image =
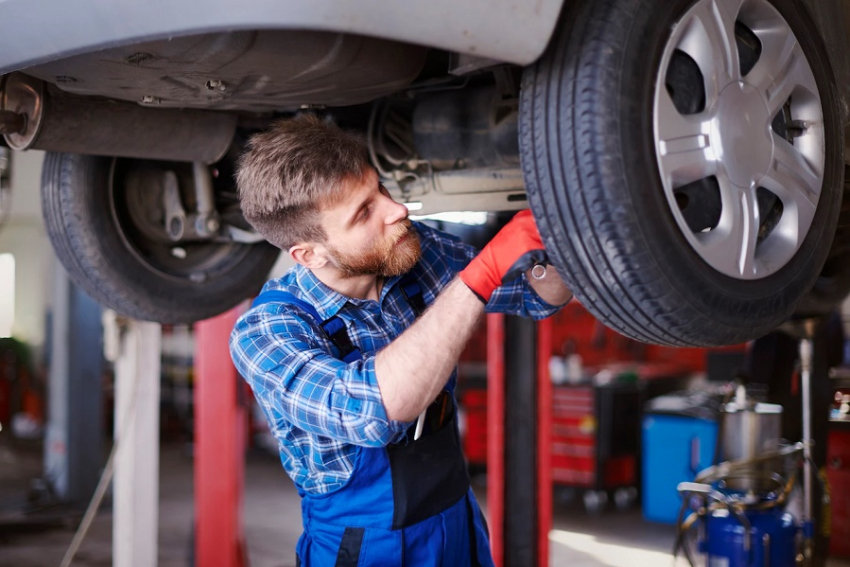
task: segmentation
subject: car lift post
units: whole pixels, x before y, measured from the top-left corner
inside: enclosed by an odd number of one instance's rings
[[[215,565],[221,567],[245,567],[248,563],[242,521],[242,505],[247,412],[240,400],[241,380],[230,358],[228,344],[229,335],[242,308],[235,308],[223,314],[196,324],[195,385],[194,393],[195,415],[194,483],[195,489],[195,566]]]
[[[549,566],[549,535],[552,515],[552,494],[550,457],[552,387],[548,372],[552,328],[550,320],[537,323],[527,318],[490,314],[487,321],[488,429],[488,491],[487,498],[490,523],[491,547],[497,567]]]
[[[108,332],[104,335],[107,357],[114,361],[115,381],[115,439],[116,447],[113,486],[113,561],[115,567],[153,567],[157,566],[159,505],[159,460],[160,376],[161,328],[159,324],[120,318],[111,313],[105,319]]]
[[[76,505],[86,505],[95,490],[100,472],[103,445],[101,396],[102,392],[102,343],[101,308],[87,295],[73,284],[58,263],[54,266],[50,340],[50,358],[47,395],[47,419],[44,448],[44,469],[51,489],[59,501]]]

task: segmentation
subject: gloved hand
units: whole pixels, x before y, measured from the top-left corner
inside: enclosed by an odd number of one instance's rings
[[[495,236],[459,275],[462,281],[486,304],[497,287],[519,276],[536,264],[544,264],[548,261],[544,247],[532,215],[528,209],[516,214]]]

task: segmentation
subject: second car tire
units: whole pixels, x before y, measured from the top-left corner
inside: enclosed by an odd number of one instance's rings
[[[168,255],[169,245],[150,241],[134,225],[127,211],[127,188],[116,178],[117,160],[112,158],[61,153],[46,153],[42,174],[42,208],[48,235],[59,258],[72,280],[99,303],[129,317],[163,323],[189,323],[217,315],[258,292],[277,258],[279,250],[267,243],[243,244],[228,242],[187,243],[182,248],[184,259],[175,258],[169,263],[161,260]],[[142,185],[140,190],[151,194],[156,188]]]

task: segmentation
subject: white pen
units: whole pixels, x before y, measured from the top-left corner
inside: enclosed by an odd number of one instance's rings
[[[425,418],[427,411],[427,406],[426,409],[422,411],[418,417],[414,434],[414,440],[417,440],[421,435],[424,428],[424,424]]]

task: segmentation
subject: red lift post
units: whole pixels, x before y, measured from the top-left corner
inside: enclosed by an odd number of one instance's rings
[[[540,567],[549,567],[549,533],[552,527],[553,505],[553,491],[551,454],[552,440],[552,403],[553,387],[549,370],[549,362],[553,337],[553,322],[551,317],[538,322],[537,351],[537,376],[538,380],[537,401],[537,488],[538,524],[537,528],[538,546],[538,559]]]
[[[500,314],[487,314],[487,406],[487,498],[491,547],[496,567],[503,567],[504,481],[504,382],[505,378],[504,365],[504,316]]]
[[[517,486],[505,486],[505,454],[506,440],[505,429],[515,426],[506,419],[505,396],[506,379],[505,364],[506,336],[504,315],[490,313],[487,317],[487,417],[487,468],[488,474],[487,491],[487,502],[492,552],[497,567],[512,567],[505,549],[505,518],[513,512],[506,507],[506,501],[516,501],[508,496],[508,492],[516,490]],[[521,506],[536,507],[536,525],[533,531],[536,542],[520,541],[521,544],[536,545],[536,562],[539,567],[549,566],[549,533],[552,524],[551,425],[552,410],[551,406],[552,386],[548,369],[552,337],[552,321],[546,320],[537,324],[537,333],[534,356],[529,358],[536,362],[536,404],[534,408],[536,431],[536,445],[533,450],[536,463],[536,477],[524,479],[533,484],[536,501],[524,502]]]
[[[196,348],[195,353],[194,413],[195,427],[194,464],[195,520],[195,566],[244,567],[248,564],[243,530],[242,510],[247,413],[244,404],[240,404],[239,391],[241,380],[230,358],[228,344],[229,335],[242,309],[235,308],[223,314],[195,325]]]

